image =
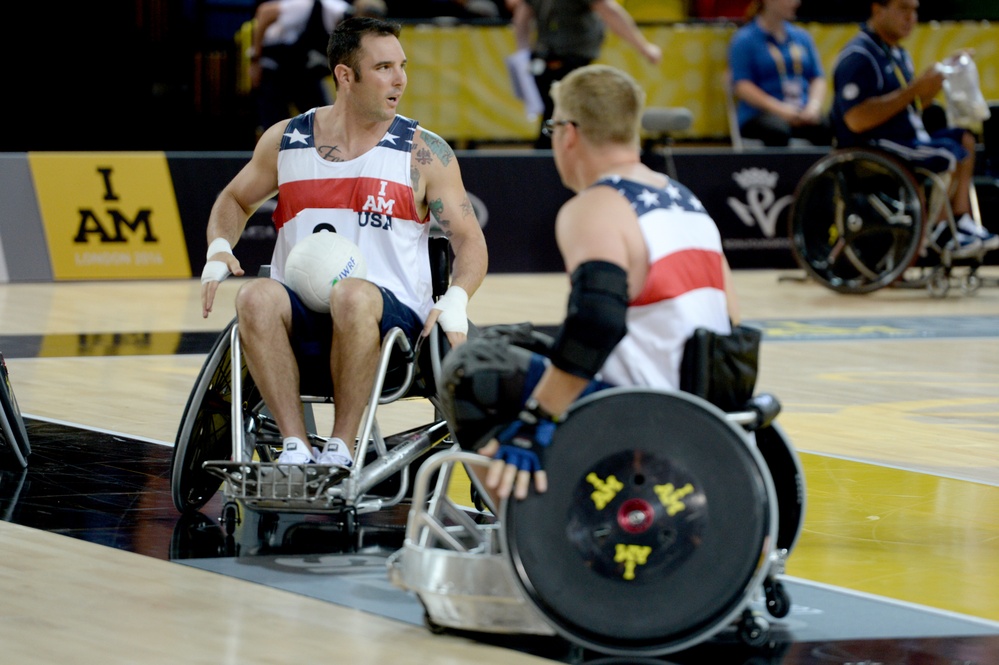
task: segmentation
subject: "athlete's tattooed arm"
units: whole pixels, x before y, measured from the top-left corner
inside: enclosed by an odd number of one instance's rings
[[[418,150],[417,159],[425,165],[430,158],[430,154],[436,157],[444,166],[448,166],[454,159],[454,153],[450,146],[445,141],[435,134],[425,129],[421,133],[422,140],[426,148]]]
[[[444,218],[444,208],[443,201],[439,198],[429,202],[429,207],[431,212],[441,228],[445,236],[450,239],[452,235],[451,227],[451,223],[449,219]]]

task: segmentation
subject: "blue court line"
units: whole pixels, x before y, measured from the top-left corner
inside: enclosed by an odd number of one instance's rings
[[[765,342],[793,341],[838,341],[887,339],[999,338],[999,316],[979,316],[952,317],[908,317],[746,320],[746,324],[763,330]],[[212,331],[190,332],[148,332],[29,335],[0,335],[0,352],[7,358],[207,354],[219,333]],[[535,324],[539,330],[551,334],[557,331],[559,324]]]
[[[747,320],[744,324],[762,329],[765,341],[839,341],[889,339],[926,339],[999,337],[999,316],[926,317],[791,319]]]

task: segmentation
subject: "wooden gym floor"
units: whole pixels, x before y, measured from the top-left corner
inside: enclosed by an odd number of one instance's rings
[[[0,285],[0,344],[21,409],[44,449],[29,467],[28,483],[48,497],[47,505],[16,505],[25,480],[5,469],[0,476],[0,651],[3,662],[157,662],[254,663],[304,661],[337,654],[350,663],[551,663],[551,659],[451,635],[435,636],[421,628],[314,598],[170,562],[176,555],[177,515],[163,496],[169,453],[184,406],[212,338],[230,320],[238,279],[224,283],[213,316],[201,319],[199,282],[177,281]],[[865,296],[841,296],[812,283],[780,280],[794,272],[738,271],[735,276],[744,318],[766,330],[759,389],[777,394],[784,406],[779,422],[799,451],[808,488],[807,520],[786,572],[793,578],[975,621],[990,638],[885,641],[790,648],[763,661],[711,659],[715,662],[823,663],[857,661],[926,663],[999,663],[999,287],[987,286],[974,295],[934,299],[921,290],[887,289]],[[480,325],[526,321],[546,326],[561,321],[568,287],[562,275],[493,275],[471,302],[470,318]],[[113,498],[129,490],[87,484],[96,465],[114,459],[120,474],[145,473],[159,492],[154,503]],[[430,407],[409,401],[380,411],[382,429],[390,432],[414,424]],[[128,445],[152,450],[144,466],[128,458]],[[125,539],[113,537],[125,522],[136,525]],[[982,270],[992,280],[995,267]]]

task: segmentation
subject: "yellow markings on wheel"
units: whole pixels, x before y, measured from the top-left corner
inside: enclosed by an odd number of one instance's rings
[[[625,487],[613,474],[605,480],[600,479],[593,471],[586,476],[587,482],[594,486],[595,490],[591,495],[593,501],[598,510],[601,510]]]
[[[689,483],[678,489],[671,483],[668,483],[664,485],[655,485],[654,490],[662,505],[666,508],[667,514],[671,517],[686,509],[686,505],[680,500],[694,491],[694,487]]]
[[[646,564],[649,555],[652,551],[651,547],[645,546],[622,544],[616,544],[615,549],[615,562],[624,564],[623,580],[631,580],[635,579],[635,570],[637,566]]]

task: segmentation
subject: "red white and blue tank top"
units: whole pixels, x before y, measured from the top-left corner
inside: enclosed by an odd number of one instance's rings
[[[285,262],[292,247],[300,240],[321,229],[331,229],[349,239],[358,246],[367,262],[367,280],[390,290],[425,320],[432,305],[432,289],[428,253],[429,215],[419,220],[412,186],[410,157],[417,121],[397,115],[385,135],[374,148],[352,160],[337,162],[325,161],[316,151],[313,136],[315,108],[290,120],[280,145],[278,156],[278,193],[277,206],[272,218],[277,230],[277,239],[271,261],[271,277],[283,282]]]
[[[594,186],[611,186],[628,200],[636,214],[648,252],[649,272],[640,293],[629,304],[627,312],[627,334],[618,344],[601,369],[600,378],[616,385],[677,389],[684,345],[695,329],[701,327],[722,333],[731,332],[724,283],[723,255],[720,234],[714,222],[695,195],[685,186],[670,179],[662,190],[617,176],[600,179]]]

